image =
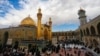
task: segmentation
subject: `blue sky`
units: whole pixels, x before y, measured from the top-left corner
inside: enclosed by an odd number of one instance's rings
[[[97,12],[100,12],[100,8],[99,4],[100,6],[100,1],[98,0],[94,0],[96,1],[92,0],[92,1],[90,0],[73,0],[75,1],[71,0],[0,0],[0,28],[3,28],[11,26],[18,26],[23,19],[29,15],[31,16],[33,20],[37,23],[37,15],[36,17],[37,9],[40,8],[42,9],[43,18],[42,16],[42,23],[44,23],[48,22],[50,16],[52,18],[53,24],[53,28],[52,26],[53,31],[67,31],[74,30],[78,28],[80,24],[78,17],[79,17],[77,13],[78,13],[78,11],[80,8],[81,6],[85,11],[86,9],[87,20],[92,19],[97,16],[100,15],[100,13]],[[89,2],[91,1],[91,3]]]
[[[11,3],[14,7],[16,9],[20,9],[22,7],[20,7],[18,2],[20,1],[18,0],[8,0],[10,4]]]

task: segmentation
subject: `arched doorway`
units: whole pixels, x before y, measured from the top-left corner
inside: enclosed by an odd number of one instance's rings
[[[7,31],[4,33],[3,43],[3,47],[6,47],[4,46],[8,43],[7,42],[9,35]]]
[[[99,44],[97,40],[95,39],[93,39],[93,44],[94,46],[98,46]]]
[[[81,37],[83,37],[83,33],[81,29],[80,31],[81,35]]]
[[[92,25],[90,28],[91,34],[92,35],[96,35],[95,29]]]
[[[87,27],[86,30],[87,35],[90,35],[89,30]]]
[[[47,40],[48,40],[48,30],[46,28],[44,31],[44,39]]]
[[[100,34],[100,21],[97,25],[97,29],[99,36]]]

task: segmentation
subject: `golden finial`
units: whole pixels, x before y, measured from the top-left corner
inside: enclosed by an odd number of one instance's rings
[[[80,10],[83,10],[82,6],[81,8],[80,6]]]
[[[40,9],[39,7],[38,12],[41,13],[41,8]]]
[[[51,21],[51,17],[50,16],[49,21]]]
[[[80,7],[80,11],[82,8],[83,7]]]
[[[27,16],[30,17],[30,14]]]

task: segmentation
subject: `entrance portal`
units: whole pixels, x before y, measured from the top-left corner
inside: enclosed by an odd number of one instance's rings
[[[3,47],[5,47],[6,44],[7,46],[7,42],[9,35],[7,31],[4,33],[3,43]]]

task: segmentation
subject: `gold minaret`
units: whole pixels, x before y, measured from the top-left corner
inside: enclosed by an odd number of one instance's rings
[[[38,10],[37,16],[38,20],[37,25],[38,23],[37,27],[38,25],[37,30],[37,39],[39,40],[41,36],[41,21],[42,15],[40,7]]]
[[[52,25],[51,16],[49,19],[49,27],[50,25],[49,32],[49,39],[51,42],[52,38]]]

